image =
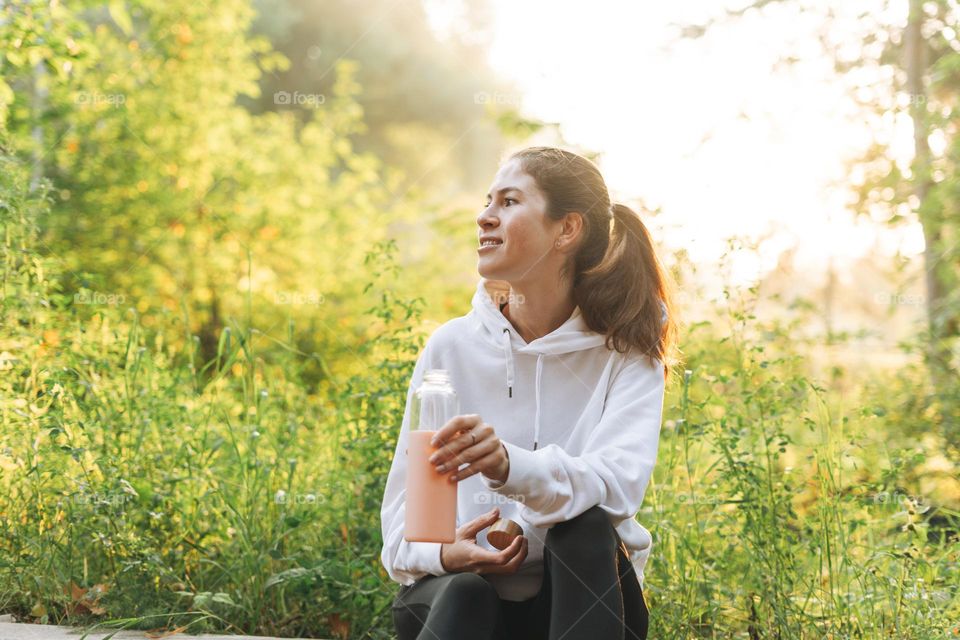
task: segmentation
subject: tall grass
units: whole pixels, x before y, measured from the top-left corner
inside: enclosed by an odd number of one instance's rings
[[[374,247],[365,265],[378,303],[363,312],[371,327],[368,339],[324,328],[341,341],[351,362],[334,363],[296,349],[298,328],[288,321],[280,332],[252,325],[249,318],[231,319],[220,335],[215,359],[203,362],[186,314],[159,313],[149,331],[136,311],[117,304],[86,304],[92,292],[60,292],[57,261],[37,244],[34,222],[43,198],[27,193],[15,166],[0,181],[3,243],[0,360],[0,609],[26,620],[268,634],[350,638],[393,638],[389,606],[397,589],[380,565],[379,507],[413,363],[424,338],[418,328],[423,301],[396,299],[390,285],[398,276],[392,242]],[[956,451],[939,435],[933,418],[904,408],[923,391],[923,372],[908,369],[877,380],[859,379],[851,392],[811,378],[803,355],[817,344],[800,340],[796,325],[761,322],[752,313],[757,291],[728,291],[732,304],[717,307],[717,323],[690,325],[684,340],[688,368],[669,387],[658,467],[640,517],[655,534],[655,549],[644,582],[652,613],[651,638],[946,638],[959,636]],[[303,384],[303,371],[326,371],[322,385]]]
[[[950,444],[932,428],[925,442],[905,436],[896,412],[883,409],[901,402],[897,394],[916,393],[916,387],[904,386],[881,398],[871,398],[865,381],[852,399],[823,387],[808,375],[803,354],[817,345],[798,341],[794,326],[760,322],[753,313],[755,289],[737,294],[735,305],[717,311],[717,319],[730,333],[719,341],[712,337],[718,326],[693,325],[686,341],[688,367],[671,391],[657,469],[641,518],[654,524],[655,548],[646,582],[653,612],[652,638],[886,638],[944,638],[960,636],[957,512],[960,494],[955,464],[943,482],[921,490],[924,458],[949,450]],[[923,371],[913,371],[909,385],[923,385]]]

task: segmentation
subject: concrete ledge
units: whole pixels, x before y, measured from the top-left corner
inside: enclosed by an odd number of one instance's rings
[[[0,622],[0,640],[79,640],[83,634],[83,629],[62,626],[5,622]],[[87,635],[90,640],[100,640],[113,633],[112,639],[121,640],[156,640],[160,635],[155,633],[148,636],[146,632],[129,630],[117,631],[102,628]],[[187,635],[178,633],[170,635],[163,635],[162,639],[171,638],[177,640],[280,640],[282,639],[259,636],[220,635]]]

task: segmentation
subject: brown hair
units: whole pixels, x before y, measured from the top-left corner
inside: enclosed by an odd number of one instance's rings
[[[671,293],[672,281],[657,257],[650,234],[638,214],[624,204],[611,204],[606,184],[596,165],[585,157],[558,148],[537,146],[517,151],[509,159],[519,159],[521,169],[532,177],[545,196],[548,217],[559,222],[568,212],[579,212],[583,218],[582,239],[573,258],[562,269],[561,278],[568,278],[572,266],[573,300],[580,308],[586,323],[592,330],[607,335],[606,347],[624,353],[632,348],[664,363],[665,377],[675,361],[672,355],[676,345],[677,327]],[[660,321],[665,311],[666,322]]]

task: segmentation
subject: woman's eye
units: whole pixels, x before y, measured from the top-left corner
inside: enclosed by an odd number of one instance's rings
[[[517,202],[515,199],[511,198],[506,198],[504,202],[509,204],[510,202],[517,203]]]

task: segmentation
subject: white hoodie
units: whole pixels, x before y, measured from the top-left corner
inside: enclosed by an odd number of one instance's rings
[[[506,300],[507,282],[481,279],[473,296],[471,313],[446,322],[432,333],[417,360],[408,391],[405,411],[381,507],[383,547],[380,559],[392,580],[408,586],[424,575],[445,575],[440,559],[441,543],[404,541],[406,450],[413,394],[427,369],[447,369],[460,400],[460,414],[477,414],[491,426],[508,451],[510,466],[506,483],[499,484],[479,473],[458,482],[457,527],[499,506],[501,517],[517,521],[528,540],[528,556],[515,574],[484,574],[504,600],[524,600],[535,596],[542,584],[544,543],[548,529],[598,505],[607,513],[627,548],[641,585],[653,538],[636,519],[657,457],[665,384],[665,369],[658,359],[651,365],[646,356],[606,349],[605,336],[588,329],[578,306],[563,326],[527,344],[493,301]],[[477,535],[478,545],[497,552],[486,540],[486,528]]]

